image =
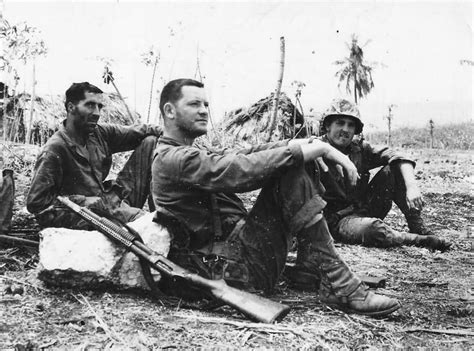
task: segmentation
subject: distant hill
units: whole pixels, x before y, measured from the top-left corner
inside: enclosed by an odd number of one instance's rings
[[[473,140],[474,130],[474,123],[469,122],[455,124],[435,125],[434,132],[434,148],[447,149],[455,149],[470,150],[474,148]],[[403,127],[392,130],[392,142],[393,146],[403,147],[420,148],[430,147],[430,132],[428,127],[418,128]],[[363,136],[372,144],[387,144],[388,132],[375,132]]]

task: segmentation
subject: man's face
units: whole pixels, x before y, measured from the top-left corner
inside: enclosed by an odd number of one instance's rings
[[[194,138],[203,135],[207,133],[208,117],[208,102],[205,93],[204,88],[201,88],[193,86],[183,86],[181,89],[182,97],[173,104],[175,108],[175,125],[189,137]]]
[[[356,127],[356,123],[352,117],[344,116],[338,116],[331,122],[327,129],[327,137],[331,144],[337,148],[343,149],[348,146],[351,142],[355,134]]]
[[[103,99],[102,94],[97,93],[85,92],[85,97],[76,104],[74,106],[70,112],[68,118],[71,118],[74,126],[76,130],[86,135],[92,133],[95,129],[97,125],[100,115],[101,110],[103,107]]]

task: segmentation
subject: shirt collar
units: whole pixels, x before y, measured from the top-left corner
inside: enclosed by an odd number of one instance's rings
[[[188,145],[178,140],[171,137],[165,136],[161,136],[158,141],[158,143],[166,144],[174,146],[188,146]]]
[[[58,131],[61,136],[64,140],[68,146],[72,147],[76,147],[77,145],[69,136],[66,131],[65,125],[66,123],[66,118],[60,125]]]

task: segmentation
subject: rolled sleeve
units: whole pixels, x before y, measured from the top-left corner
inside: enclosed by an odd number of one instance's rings
[[[399,162],[406,162],[410,163],[415,167],[416,163],[411,159],[407,157],[403,154],[388,147],[373,147],[369,144],[364,142],[364,144],[362,145],[364,153],[366,154],[366,158],[369,162],[369,168],[375,168],[381,166],[389,165],[393,165]]]

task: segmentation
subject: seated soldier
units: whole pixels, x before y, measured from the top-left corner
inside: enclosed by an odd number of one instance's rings
[[[98,124],[103,103],[102,90],[87,82],[73,84],[66,92],[65,104],[67,116],[57,132],[50,138],[43,148],[36,162],[34,174],[27,199],[27,209],[34,214],[41,226],[65,227],[76,229],[90,229],[89,225],[73,213],[59,204],[55,198],[59,195],[69,195],[72,200],[83,206],[107,212],[123,222],[130,222],[144,213],[141,209],[149,193],[151,161],[157,138],[162,133],[159,127],[142,124],[127,127],[109,124]],[[115,181],[105,181],[112,164],[112,154],[136,149]]]
[[[448,249],[450,244],[434,235],[424,224],[421,215],[423,204],[422,195],[415,179],[414,172],[415,162],[388,147],[373,148],[368,142],[354,140],[354,135],[362,132],[363,126],[357,106],[346,99],[335,99],[323,117],[323,126],[327,132],[320,138],[348,156],[357,168],[360,178],[355,187],[347,182],[336,163],[331,160],[326,160],[322,167],[321,181],[325,188],[324,198],[328,203],[324,211],[333,237],[337,241],[368,246],[387,247],[405,245],[412,245],[442,250]],[[406,219],[410,233],[396,231],[382,221],[392,207],[392,201],[396,203]],[[369,183],[369,170],[382,166]]]
[[[246,289],[257,289],[269,292],[274,288],[285,266],[288,252],[294,236],[308,244],[297,253],[311,263],[315,272],[320,271],[323,276],[320,291],[321,300],[356,313],[375,316],[386,315],[398,309],[400,305],[397,300],[370,292],[349,268],[336,251],[322,212],[326,202],[321,198],[316,160],[320,155],[334,161],[346,169],[348,180],[355,183],[357,179],[357,170],[347,157],[328,144],[318,140],[306,139],[269,143],[232,151],[213,151],[192,145],[196,138],[207,133],[208,119],[208,103],[202,83],[189,79],[178,79],[170,82],[162,89],[160,107],[164,121],[164,133],[158,142],[152,168],[152,193],[155,204],[171,214],[176,220],[175,226],[167,228],[172,232],[172,243],[169,258],[180,265],[210,278],[224,278],[229,284]],[[194,293],[191,288],[178,281],[162,279],[162,289],[169,293],[186,297]],[[261,192],[252,209],[248,212],[235,192],[247,192],[260,188]]]

